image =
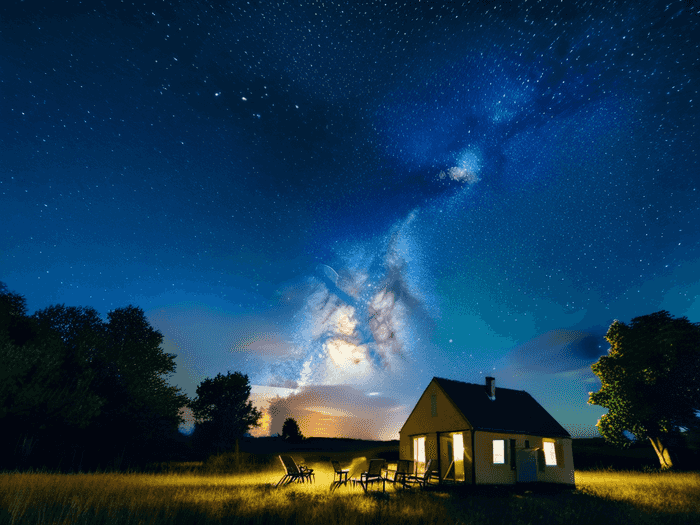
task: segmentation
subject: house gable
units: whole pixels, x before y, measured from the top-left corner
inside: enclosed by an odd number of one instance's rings
[[[471,425],[462,412],[445,392],[438,382],[433,378],[399,432],[403,436],[470,429]]]

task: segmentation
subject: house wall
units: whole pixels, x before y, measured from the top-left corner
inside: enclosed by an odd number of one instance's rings
[[[511,469],[508,443],[506,443],[506,455],[504,464],[493,464],[493,440],[500,439],[518,438],[511,434],[477,431],[474,436],[475,446],[475,470],[476,484],[514,484],[516,480],[516,476],[515,471]]]
[[[413,438],[419,436],[426,436],[426,459],[438,459],[438,432],[442,432],[466,430],[471,428],[468,422],[435,381],[432,381],[422,395],[413,411],[400,431],[400,459],[413,459]],[[435,394],[435,404],[436,412],[433,416],[433,403],[431,398]],[[465,449],[467,445],[466,434],[465,435]]]
[[[557,466],[546,466],[542,455],[539,453],[537,477],[537,481],[559,483],[574,484],[574,470],[571,438],[550,438],[539,436],[476,431],[475,436],[475,445],[476,451],[475,458],[476,484],[512,484],[517,482],[517,472],[511,468],[509,441],[506,441],[506,459],[505,464],[493,464],[493,440],[498,439],[510,440],[514,439],[516,443],[516,451],[525,448],[525,440],[529,441],[529,447],[542,449],[544,440],[550,440],[554,442],[557,462]]]

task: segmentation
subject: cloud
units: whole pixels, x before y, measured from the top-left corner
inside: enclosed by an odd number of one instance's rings
[[[259,358],[266,360],[283,358],[293,354],[295,350],[294,345],[280,334],[273,332],[256,331],[250,328],[244,336],[232,345],[232,349],[237,351],[250,352]]]
[[[398,404],[394,400],[376,393],[368,395],[350,385],[316,385],[303,387],[300,391],[287,396],[271,399],[266,411],[270,418],[269,431],[273,435],[281,432],[284,421],[289,417],[295,418],[303,434],[307,436],[336,437],[351,437],[359,439],[391,439],[395,438],[408,413],[406,407]]]
[[[582,331],[562,329],[556,329],[540,335],[523,344],[516,347],[510,352],[509,359],[511,365],[516,373],[523,373],[527,371],[533,371],[547,373],[559,373],[572,370],[577,370],[589,365],[606,352],[607,346],[602,336]]]

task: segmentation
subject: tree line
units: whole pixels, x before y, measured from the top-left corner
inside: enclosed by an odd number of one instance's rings
[[[210,454],[233,449],[240,437],[259,424],[261,413],[251,404],[249,378],[238,371],[203,379],[192,399],[166,381],[175,371],[175,356],[162,350],[163,335],[150,325],[142,309],[131,305],[110,311],[104,321],[93,307],[50,306],[29,316],[24,296],[12,292],[0,281],[0,469],[50,468],[63,470],[122,469],[173,459],[203,459]],[[629,324],[614,320],[605,336],[611,348],[591,368],[601,381],[601,390],[589,394],[589,403],[609,409],[596,426],[605,440],[622,448],[646,439],[653,447],[664,470],[677,464],[676,450],[682,441],[692,441],[696,450],[700,446],[700,324],[662,311],[632,319]],[[191,409],[195,419],[194,434],[186,442],[179,431],[185,407]],[[295,443],[304,439],[295,420],[285,420],[281,440]]]
[[[150,325],[142,309],[131,305],[110,311],[104,321],[94,308],[54,305],[28,315],[25,298],[0,283],[0,442],[0,469],[44,468],[66,470],[85,470],[99,468],[133,468],[155,461],[165,461],[192,450],[183,446],[183,437],[177,429],[184,422],[183,409],[190,407],[195,417],[195,453],[201,456],[231,448],[236,440],[257,424],[261,415],[249,402],[250,386],[247,376],[237,372],[206,379],[198,386],[196,398],[191,399],[166,379],[175,372],[175,356],[162,349],[163,335]]]

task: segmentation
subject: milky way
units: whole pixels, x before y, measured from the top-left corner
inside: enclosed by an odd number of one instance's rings
[[[587,392],[598,387],[589,365],[608,349],[602,337],[610,323],[663,309],[700,321],[700,173],[697,150],[700,61],[700,11],[689,2],[596,2],[522,1],[516,6],[495,2],[237,2],[152,2],[6,3],[0,8],[1,58],[0,107],[0,281],[27,298],[30,311],[58,303],[92,306],[102,313],[131,303],[142,307],[165,336],[165,349],[177,355],[178,373],[170,380],[191,394],[203,377],[234,369],[248,374],[267,422],[261,432],[278,432],[284,416],[297,416],[308,434],[393,437],[432,375],[478,383],[489,373],[503,386],[528,390],[575,435],[590,433],[601,411],[586,405]]]

